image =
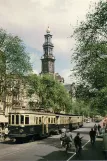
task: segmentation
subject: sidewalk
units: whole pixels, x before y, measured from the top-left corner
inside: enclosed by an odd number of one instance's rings
[[[80,155],[79,157],[75,156],[71,159],[73,160],[105,160],[104,157],[103,149],[102,138],[97,138],[96,141],[95,145],[92,146],[90,142],[84,147],[81,153],[81,157]]]

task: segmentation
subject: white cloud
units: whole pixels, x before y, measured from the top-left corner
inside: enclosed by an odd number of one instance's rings
[[[61,71],[60,75],[65,78],[64,79],[65,84],[70,84],[74,81],[70,79],[72,78],[70,77],[71,73],[70,69],[65,69]]]
[[[32,64],[33,64],[41,59],[40,58],[38,55],[39,54],[34,53],[30,53],[30,57],[31,59],[30,60]]]
[[[44,40],[44,35],[49,24],[51,31],[53,35],[53,39],[52,41],[54,44],[54,52],[56,56],[65,57],[69,57],[72,52],[70,54],[70,49],[75,46],[74,45],[74,40],[68,39],[67,39],[72,33],[77,23],[77,20],[82,21],[85,17],[85,16],[89,9],[89,4],[100,1],[98,0],[47,0],[0,0],[0,27],[2,27],[7,30],[7,31],[17,35],[23,39],[25,43],[26,44],[31,47],[35,48],[39,51],[43,51],[42,47]],[[31,61],[34,62],[33,66],[35,70],[41,71],[41,64],[40,57],[37,58],[37,53],[31,53]],[[69,82],[69,78],[67,77],[67,73],[71,73],[69,68],[69,72],[67,72],[68,69],[70,65],[70,60],[67,67],[62,68],[62,73],[60,69],[60,72],[66,76],[65,80]],[[58,63],[57,66],[59,65]],[[57,73],[57,68],[56,71]]]

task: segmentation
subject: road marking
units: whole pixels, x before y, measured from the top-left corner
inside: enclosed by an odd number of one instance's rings
[[[70,161],[70,159],[72,159],[76,154],[75,152],[69,159],[68,157],[68,160],[65,161]],[[89,139],[88,142],[87,142],[81,147],[84,148],[90,141]]]
[[[76,152],[67,152],[69,153],[73,153],[74,154]]]

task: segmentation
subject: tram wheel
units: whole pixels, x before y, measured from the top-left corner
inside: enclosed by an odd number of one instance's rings
[[[17,143],[23,143],[23,140],[20,138],[16,138],[15,141]]]
[[[36,139],[35,135],[34,137],[33,135],[30,140],[30,142],[34,142]]]

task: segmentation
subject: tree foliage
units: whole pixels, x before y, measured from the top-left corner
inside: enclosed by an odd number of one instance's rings
[[[40,102],[40,107],[41,107],[48,110],[48,109],[52,109],[54,111],[52,112],[57,112],[61,111],[70,112],[71,108],[72,108],[71,105],[71,99],[69,95],[63,85],[58,82],[59,81],[54,80],[53,76],[48,75],[44,75],[41,77],[42,76],[31,75],[29,78],[29,86],[28,93],[29,93],[31,97],[33,93],[36,92],[39,96],[41,101]]]
[[[19,77],[24,75],[28,73],[32,70],[31,65],[29,59],[30,61],[30,59],[27,52],[26,53],[25,47],[23,42],[18,36],[14,36],[10,34],[8,34],[5,30],[1,29],[0,30],[0,96],[2,100],[4,103],[4,109],[5,111],[6,103],[6,98],[8,91],[8,89],[11,85],[11,89],[12,87],[13,89],[11,80],[10,82],[8,81],[12,79],[10,78],[14,78],[14,76]]]
[[[5,67],[4,70],[6,70],[7,75],[8,74],[24,74],[30,70],[31,70],[31,65],[30,65],[28,53],[26,53],[25,48],[25,47],[22,40],[17,36],[14,36],[10,34],[6,34],[8,33],[4,30],[2,29],[0,29],[0,49],[2,52],[2,59],[3,59],[2,63],[5,63]],[[4,72],[5,74],[5,71]]]
[[[103,113],[103,109],[107,107],[106,97],[107,79],[107,5],[106,1],[99,1],[95,6],[93,11],[89,12],[86,16],[86,21],[82,21],[79,26],[75,29],[74,34],[74,36],[77,42],[77,45],[73,55],[73,58],[76,64],[75,68],[74,69],[76,72],[77,76],[79,76],[83,85],[84,83],[86,87],[87,83],[89,87],[88,96],[91,103],[90,107],[94,108]],[[104,107],[102,110],[100,108]],[[107,113],[107,108],[104,112],[106,111]]]

